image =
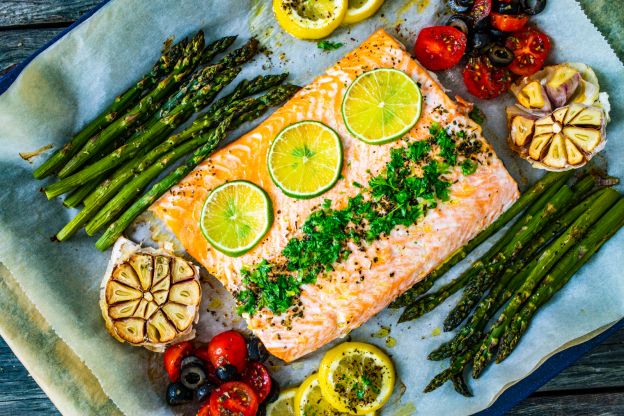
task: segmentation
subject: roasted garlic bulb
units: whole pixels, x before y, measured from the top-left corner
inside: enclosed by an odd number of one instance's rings
[[[102,283],[100,305],[107,328],[113,337],[122,342],[126,342],[155,351],[163,351],[168,344],[194,338],[193,324],[198,321],[201,292],[198,268],[187,261],[165,251],[139,247],[127,240],[117,243],[106,275]]]
[[[574,104],[557,109],[547,116],[535,120],[527,116],[517,114],[510,116],[510,130],[509,145],[522,156],[537,167],[552,170],[563,170],[580,167],[587,163],[593,156],[603,148],[606,142],[605,133],[606,120],[604,110],[598,107],[579,104]]]

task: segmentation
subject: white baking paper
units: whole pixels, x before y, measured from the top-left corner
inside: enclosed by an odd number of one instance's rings
[[[444,1],[388,0],[376,17],[358,25],[340,29],[330,38],[346,45],[328,53],[317,48],[314,42],[298,41],[285,34],[275,23],[270,9],[271,1],[161,0],[114,0],[34,60],[0,100],[0,260],[59,337],[82,359],[115,404],[127,415],[169,415],[174,411],[164,403],[164,378],[159,355],[118,343],[106,333],[98,305],[99,284],[109,255],[98,252],[85,234],[61,244],[49,240],[76,212],[63,208],[59,200],[49,202],[38,190],[43,184],[32,179],[33,166],[20,158],[17,152],[32,151],[50,143],[60,145],[151,67],[159,54],[160,44],[171,35],[181,38],[203,27],[209,40],[228,34],[240,34],[239,43],[254,34],[274,53],[247,66],[242,76],[257,74],[263,66],[272,72],[290,71],[292,80],[304,85],[381,26],[411,46],[420,28],[439,21]],[[457,395],[449,384],[426,396],[421,391],[430,379],[445,367],[447,363],[426,361],[426,354],[453,335],[440,332],[441,323],[457,296],[418,321],[396,326],[397,311],[385,311],[351,334],[351,338],[375,343],[387,349],[394,359],[401,379],[391,403],[381,414],[464,415],[486,408],[504,389],[533,371],[547,357],[624,317],[624,281],[619,263],[624,246],[624,233],[618,233],[536,318],[516,352],[501,365],[491,366],[478,382],[469,381],[476,397],[467,399]],[[551,62],[582,61],[594,67],[613,104],[608,146],[597,159],[612,175],[624,177],[624,88],[624,67],[574,0],[549,1],[548,9],[535,20],[554,40]],[[509,152],[505,139],[504,106],[511,100],[501,99],[479,105],[488,116],[485,134],[523,188],[541,174]],[[212,279],[204,286],[206,312],[202,314],[197,336],[204,341],[224,327],[243,325],[231,310],[231,297]],[[324,349],[284,368],[275,361],[275,374],[283,386],[296,385],[315,369]],[[440,75],[451,94],[460,94],[469,99],[456,72]],[[385,347],[385,338],[370,337],[388,326],[397,346]],[[467,266],[465,261],[448,274],[446,281]],[[469,257],[474,260],[485,246]]]

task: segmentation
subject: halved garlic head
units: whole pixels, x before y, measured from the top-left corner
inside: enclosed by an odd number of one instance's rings
[[[201,297],[201,291],[198,268],[181,258],[160,250],[146,249],[136,249],[122,255],[117,259],[113,259],[103,283],[100,302],[103,315],[110,333],[118,340],[157,351],[162,351],[169,344],[194,337],[193,324],[197,321]]]
[[[575,104],[557,109],[547,116],[534,120],[528,116],[520,115],[510,116],[510,133],[509,140],[510,146],[526,159],[537,167],[552,170],[565,170],[579,167],[585,164],[599,151],[603,148],[606,142],[605,129],[606,120],[604,111],[598,107]]]

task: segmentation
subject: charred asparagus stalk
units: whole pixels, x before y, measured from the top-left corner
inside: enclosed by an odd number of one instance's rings
[[[269,107],[277,105],[291,97],[300,88],[290,85],[276,88],[272,95],[266,97],[266,101],[254,110],[233,121],[230,117],[224,121],[212,132],[213,138],[201,147],[183,164],[157,183],[135,202],[112,224],[108,228],[96,243],[96,247],[103,251],[110,247],[130,224],[144,211],[161,196],[186,176],[199,164],[212,153],[229,128],[233,128],[243,123],[254,120],[264,114]]]
[[[137,103],[143,93],[153,88],[162,77],[169,74],[173,69],[174,65],[182,56],[188,44],[188,40],[186,39],[171,47],[171,39],[165,42],[161,56],[149,73],[129,89],[117,97],[110,106],[90,122],[67,143],[53,154],[41,165],[34,171],[33,176],[37,179],[42,179],[57,171],[93,136],[106,127],[121,115],[127,109]]]
[[[531,295],[534,289],[548,271],[587,231],[600,217],[611,206],[618,200],[619,194],[611,189],[605,189],[588,210],[581,215],[566,231],[552,243],[535,259],[531,263],[531,271],[521,286],[515,293],[481,344],[473,362],[473,377],[478,378],[489,362],[497,348],[501,337],[505,332],[512,318],[522,305]]]
[[[437,280],[463,259],[477,247],[501,229],[527,207],[537,200],[546,191],[559,187],[571,177],[571,171],[563,173],[548,173],[523,194],[517,201],[494,222],[488,227],[480,233],[467,244],[458,250],[420,282],[394,301],[389,307],[396,309],[412,304],[417,298],[431,289]]]

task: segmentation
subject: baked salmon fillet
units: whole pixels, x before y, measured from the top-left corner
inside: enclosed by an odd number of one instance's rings
[[[482,146],[476,172],[464,175],[459,167],[448,174],[450,198],[430,209],[411,226],[397,226],[391,232],[363,245],[351,247],[351,254],[319,277],[315,283],[302,285],[295,314],[291,311],[277,314],[265,308],[252,315],[244,314],[250,329],[260,338],[271,353],[287,362],[293,361],[360,326],[417,282],[491,223],[519,197],[517,185],[481,134],[481,128],[467,117],[465,110],[446,95],[443,89],[419,63],[412,59],[402,44],[381,29],[302,90],[255,129],[215,153],[179,184],[150,208],[175,234],[188,252],[235,295],[245,289],[241,268],[257,265],[265,258],[269,263],[283,261],[282,251],[290,239],[301,236],[301,224],[328,198],[333,209],[343,209],[350,199],[361,192],[360,186],[382,172],[390,159],[390,150],[414,141],[427,140],[431,137],[430,127],[435,123],[451,130],[460,128]],[[341,109],[342,100],[348,86],[359,74],[376,68],[394,68],[405,72],[417,82],[423,95],[422,115],[414,128],[401,140],[378,146],[366,144],[352,136],[344,125]],[[343,176],[331,190],[314,199],[300,200],[287,197],[272,181],[267,168],[267,152],[272,141],[283,128],[302,120],[317,120],[333,128],[341,137],[344,153]],[[272,200],[275,220],[270,230],[259,244],[241,257],[230,257],[214,249],[201,234],[199,223],[203,204],[210,191],[225,182],[240,179],[251,181],[265,190]]]

